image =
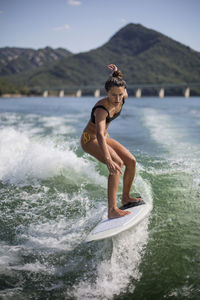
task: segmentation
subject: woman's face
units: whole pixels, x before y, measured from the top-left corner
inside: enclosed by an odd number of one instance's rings
[[[112,105],[116,106],[120,104],[121,103],[125,93],[125,87],[113,87],[106,93],[109,101]]]

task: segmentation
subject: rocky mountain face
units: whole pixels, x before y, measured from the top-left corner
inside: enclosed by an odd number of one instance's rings
[[[3,76],[10,75],[37,68],[42,66],[53,62],[58,61],[63,58],[71,55],[72,53],[67,50],[62,48],[54,49],[47,47],[43,49],[38,49],[38,50],[23,48],[6,47],[4,48],[0,48],[0,75]]]

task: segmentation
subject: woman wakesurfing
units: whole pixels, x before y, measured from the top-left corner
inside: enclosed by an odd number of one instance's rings
[[[114,218],[123,217],[131,212],[120,209],[117,206],[116,200],[118,187],[120,178],[120,174],[122,174],[122,169],[125,165],[125,171],[123,177],[123,183],[122,204],[128,207],[130,205],[139,205],[144,203],[141,198],[130,197],[130,192],[136,171],[136,159],[125,147],[115,140],[110,138],[107,130],[111,121],[118,117],[128,96],[126,88],[126,83],[123,79],[122,73],[117,68],[115,64],[111,64],[107,67],[112,70],[112,74],[106,82],[105,84],[106,96],[97,102],[94,106],[91,112],[91,117],[83,132],[81,139],[81,145],[84,151],[88,153],[106,165],[109,171],[108,182],[108,218]]]

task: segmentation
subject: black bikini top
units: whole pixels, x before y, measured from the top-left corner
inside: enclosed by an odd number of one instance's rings
[[[91,122],[95,124],[95,119],[94,112],[97,108],[101,108],[105,110],[107,110],[105,111],[109,114],[108,115],[106,118],[106,123],[109,123],[110,122],[119,116],[121,112],[122,108],[121,106],[121,110],[118,113],[114,114],[111,118],[108,110],[108,109],[102,105],[97,105],[93,107],[91,114]],[[123,100],[122,106],[123,106],[125,101],[124,102],[124,97]]]

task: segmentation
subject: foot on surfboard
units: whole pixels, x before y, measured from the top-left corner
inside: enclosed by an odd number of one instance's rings
[[[145,202],[141,199],[141,200],[133,202],[129,202],[121,206],[119,209],[123,210],[133,207],[145,204]],[[140,197],[135,197],[137,198],[142,198]]]
[[[122,217],[131,213],[132,212],[126,211],[124,211],[117,208],[117,209],[110,210],[108,213],[108,219],[111,219],[118,218]]]

